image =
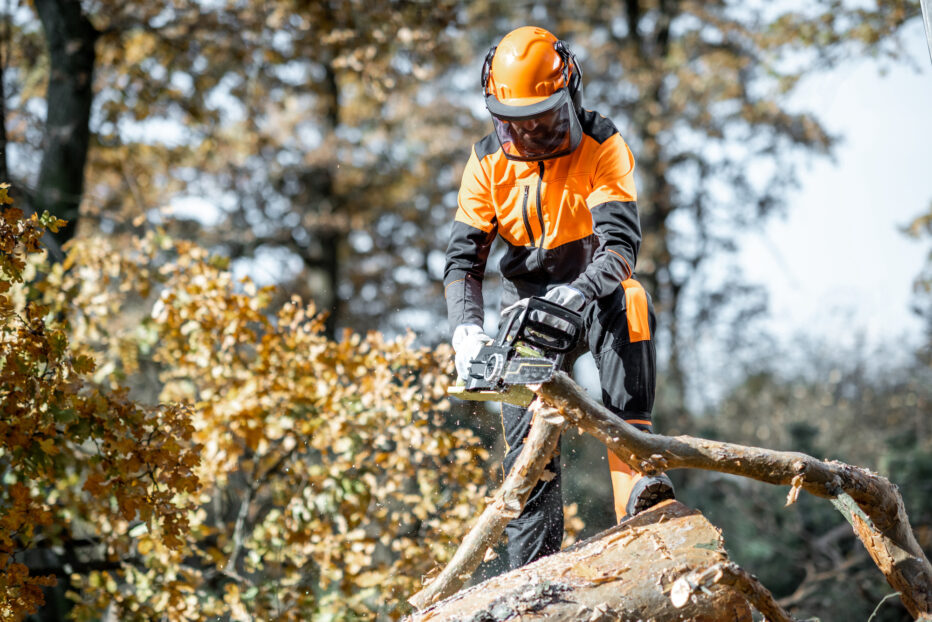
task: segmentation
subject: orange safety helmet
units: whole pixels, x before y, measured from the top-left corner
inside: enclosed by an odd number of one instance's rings
[[[575,57],[564,42],[543,28],[525,26],[508,33],[498,45],[489,50],[482,69],[482,85],[487,107],[491,114],[497,135],[507,158],[524,161],[539,161],[568,154],[577,147],[581,139],[581,129],[577,111],[581,107],[582,91],[581,72]]]
[[[536,103],[555,93],[564,86],[569,86],[575,105],[580,108],[582,94],[581,71],[575,57],[564,41],[558,40],[552,33],[540,27],[526,26],[514,30],[506,35],[498,45],[489,50],[483,68],[482,82],[485,95],[494,95],[503,105],[520,106]]]

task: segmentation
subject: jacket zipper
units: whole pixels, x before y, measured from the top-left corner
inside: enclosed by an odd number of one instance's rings
[[[541,232],[540,241],[538,249],[538,266],[541,266],[543,262],[543,251],[546,233],[542,208],[542,183],[545,170],[545,166],[543,161],[538,161],[539,171],[539,176],[537,188],[537,195],[536,199],[537,211]]]
[[[529,186],[524,186],[524,190],[522,208],[523,221],[530,240],[530,245],[535,247],[535,239],[531,228],[528,210]]]
[[[541,196],[542,188],[542,183],[545,167],[543,160],[538,162],[539,168],[539,176],[537,188],[537,195],[536,199],[537,213],[541,231],[540,248],[543,248],[545,233],[544,220],[542,212],[542,200]]]

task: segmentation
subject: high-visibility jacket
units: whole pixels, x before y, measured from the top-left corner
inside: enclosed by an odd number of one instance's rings
[[[580,291],[589,301],[609,294],[633,274],[641,237],[636,201],[633,154],[612,122],[596,112],[584,110],[579,115],[584,134],[578,148],[566,156],[537,162],[507,160],[494,132],[475,144],[467,162],[458,196],[458,206],[447,251],[444,281],[450,329],[466,322],[483,326],[483,300],[481,287],[492,242],[499,235],[506,247],[499,266],[512,298],[541,295],[555,284],[568,284]]]

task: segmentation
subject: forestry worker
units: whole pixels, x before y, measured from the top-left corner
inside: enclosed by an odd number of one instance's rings
[[[566,43],[540,27],[521,27],[507,34],[485,59],[480,83],[495,130],[474,145],[464,171],[446,257],[444,284],[457,371],[462,379],[481,346],[492,340],[482,330],[484,317],[482,283],[491,245],[497,235],[506,247],[500,265],[503,281],[502,306],[509,306],[537,295],[583,314],[583,339],[598,366],[604,406],[640,430],[650,431],[655,388],[655,315],[650,296],[633,275],[641,237],[634,178],[634,156],[611,120],[582,107],[582,71]],[[559,455],[547,466],[556,476],[535,486],[524,509],[507,527],[509,563],[513,569],[559,550],[564,532]],[[666,475],[642,477],[609,451],[608,459],[618,521],[673,496],[672,484]],[[511,469],[529,430],[531,416],[525,408],[503,403],[501,413],[506,446],[504,469]]]

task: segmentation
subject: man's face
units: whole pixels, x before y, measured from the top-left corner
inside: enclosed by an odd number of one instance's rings
[[[522,118],[517,114],[513,116],[509,113],[522,111],[521,107],[509,108],[498,103],[493,96],[487,96],[487,105],[492,115],[496,133],[507,157],[518,160],[529,161],[539,161],[568,154],[578,146],[582,132],[570,97],[565,89],[542,103],[550,108],[534,105],[537,108],[525,107],[535,115]]]
[[[549,154],[559,149],[568,140],[568,129],[569,121],[564,117],[558,114],[550,114],[532,119],[510,121],[509,125],[513,128],[516,148],[527,157]]]

